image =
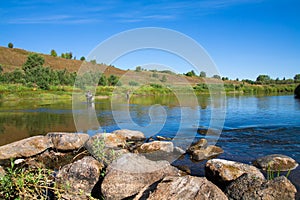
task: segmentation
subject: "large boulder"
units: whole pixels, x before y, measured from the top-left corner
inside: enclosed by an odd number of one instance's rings
[[[145,187],[154,183],[162,179],[167,176],[175,176],[179,175],[179,170],[172,166],[166,161],[152,161],[145,158],[144,156],[130,153],[124,155],[109,165],[107,169],[107,173],[103,181],[101,186],[101,190],[105,199],[110,200],[116,200],[125,198],[130,197],[137,194],[141,190]]]
[[[169,176],[164,178],[158,185],[155,191],[149,194],[148,200],[158,200],[156,199],[165,200],[169,199],[176,200],[191,200],[189,199],[214,200],[216,199],[221,200],[226,200],[227,198],[225,194],[214,184],[203,177],[184,176],[182,177],[173,177]]]
[[[192,153],[192,159],[196,161],[199,161],[215,157],[223,153],[224,152],[222,148],[216,146],[210,145],[205,148],[203,149],[194,150]]]
[[[34,136],[29,138],[28,138],[15,142],[0,147],[0,160],[4,160],[12,158],[29,157],[39,154],[50,148],[54,147],[51,141],[48,137],[42,136]]]
[[[57,174],[56,178],[56,182],[68,191],[64,195],[64,199],[86,199],[87,196],[90,196],[92,191],[96,184],[99,180],[101,170],[104,166],[92,157],[90,156],[86,156],[80,160],[62,167]]]
[[[211,159],[206,163],[205,170],[205,174],[207,178],[219,186],[222,187],[227,184],[231,181],[235,180],[245,173],[247,173],[254,177],[264,179],[264,175],[255,167],[250,165],[245,164],[232,161],[230,161],[222,159]]]
[[[122,130],[117,130],[113,132],[113,134],[120,135],[124,136],[126,139],[127,140],[145,140],[146,138],[144,134],[145,133],[143,133],[139,131],[124,129],[120,129]]]
[[[262,200],[260,199],[275,200],[281,199],[283,200],[288,199],[290,200],[295,199],[295,193],[297,192],[295,187],[287,178],[283,176],[277,177],[272,180],[267,181],[260,178],[254,177],[249,174],[244,174],[231,183],[225,190],[225,192],[229,199],[236,200]]]
[[[159,151],[161,151],[169,153],[173,152],[174,148],[174,146],[172,142],[164,141],[152,141],[154,142],[145,143],[140,146],[138,150],[141,153],[149,153]]]
[[[292,170],[298,167],[298,163],[293,159],[291,157],[279,154],[271,154],[273,155],[269,155],[259,158],[252,163],[255,165],[255,166],[264,170],[279,171],[287,171]]]
[[[75,150],[80,148],[84,146],[85,142],[89,139],[89,135],[87,134],[77,133],[73,133],[55,132],[51,132],[46,135],[52,141],[54,149],[66,151],[67,150]]]

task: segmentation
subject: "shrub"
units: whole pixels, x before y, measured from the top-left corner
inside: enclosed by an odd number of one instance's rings
[[[13,48],[13,43],[9,42],[11,43],[8,43],[8,48]]]

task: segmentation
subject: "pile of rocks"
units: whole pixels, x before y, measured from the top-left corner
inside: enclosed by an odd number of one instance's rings
[[[44,136],[36,136],[6,145],[0,147],[0,164],[4,166],[12,157],[16,164],[25,164],[31,167],[49,167],[50,160],[66,158],[70,153],[72,158],[55,169],[58,170],[55,178],[56,182],[61,185],[68,184],[70,191],[82,191],[76,195],[65,193],[61,198],[66,199],[89,199],[91,195],[96,198],[113,199],[133,199],[137,200],[148,199],[273,199],[295,199],[296,188],[286,177],[282,176],[267,181],[259,169],[267,170],[291,170],[299,166],[292,158],[281,155],[273,155],[257,159],[254,163],[257,167],[237,162],[220,159],[210,159],[224,152],[221,148],[207,144],[206,139],[201,139],[190,146],[186,151],[174,146],[172,142],[163,140],[144,143],[146,138],[142,132],[129,130],[119,130],[112,133],[98,134],[90,138],[87,134],[67,133],[49,133]],[[162,159],[161,155],[173,155],[172,159],[181,154],[190,154],[192,159],[199,161],[208,159],[205,169],[205,177],[191,176],[171,165],[168,159]],[[0,166],[0,176],[5,175],[5,170]]]

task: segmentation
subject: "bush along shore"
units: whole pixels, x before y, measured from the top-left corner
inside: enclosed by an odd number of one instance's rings
[[[289,172],[298,166],[295,160],[287,156],[275,154],[259,158],[253,162],[254,166],[233,161],[215,158],[223,152],[222,148],[211,145],[204,139],[194,142],[187,150],[173,145],[170,138],[158,136],[154,138],[146,138],[142,132],[129,130],[118,130],[111,133],[100,133],[91,137],[86,134],[53,132],[43,136],[35,136],[0,147],[0,199],[7,199],[121,199],[133,199],[137,200],[148,199],[260,199],[295,199],[296,188],[288,179]],[[189,154],[194,161],[207,161],[205,167],[205,177],[190,176],[190,170],[184,166],[173,167],[169,162],[184,154]],[[286,176],[280,176],[280,171],[287,171]],[[267,177],[263,175],[262,171],[266,171]]]

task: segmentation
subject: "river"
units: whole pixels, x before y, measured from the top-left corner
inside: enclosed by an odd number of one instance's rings
[[[210,96],[199,96],[197,106],[182,105],[175,96],[143,97],[132,97],[128,104],[113,102],[108,99],[97,100],[92,106],[82,102],[80,108],[73,111],[78,114],[82,112],[86,114],[88,110],[95,111],[98,127],[87,128],[77,131],[80,132],[87,132],[92,135],[100,131],[109,132],[121,128],[135,129],[142,130],[147,137],[158,135],[175,138],[174,143],[179,144],[188,144],[192,140],[204,137],[213,137],[217,145],[224,149],[224,153],[219,158],[233,160],[248,163],[261,156],[278,153],[290,156],[300,163],[300,100],[296,99],[291,95],[285,96],[227,96],[225,101],[213,101]],[[24,100],[22,101],[8,101],[0,103],[0,146],[28,137],[56,131],[77,132],[76,128],[81,127],[73,121],[72,102],[51,100],[43,101]],[[173,165],[188,165],[194,175],[204,176],[203,166],[205,162],[194,163],[187,157],[174,161]],[[205,136],[197,133],[198,127],[205,128],[209,127],[212,121],[217,122],[218,126],[222,125],[222,132],[220,136]],[[289,178],[296,186],[298,191],[300,190],[300,166],[292,171]],[[296,198],[300,198],[299,191]],[[216,111],[218,115],[212,113]]]

